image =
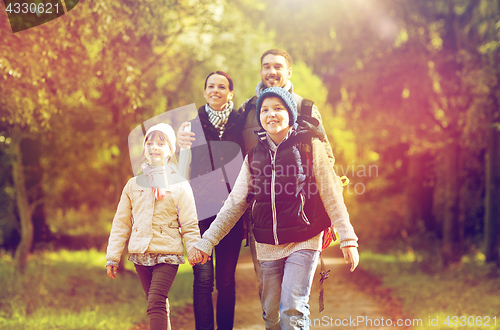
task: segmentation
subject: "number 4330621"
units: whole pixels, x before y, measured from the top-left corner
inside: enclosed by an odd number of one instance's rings
[[[7,13],[12,13],[16,14],[23,13],[25,14],[30,13],[39,15],[45,13],[50,14],[54,13],[59,14],[59,4],[52,5],[51,3],[38,3],[40,4],[33,3],[27,4],[29,3],[9,3],[6,8]]]
[[[452,327],[462,326],[460,327],[469,326],[469,327],[476,326],[481,326],[485,327],[492,326],[496,327],[497,323],[497,318],[488,316],[467,316],[469,317],[463,316],[460,317],[456,316],[451,316],[453,317],[448,316],[445,320],[443,324]]]

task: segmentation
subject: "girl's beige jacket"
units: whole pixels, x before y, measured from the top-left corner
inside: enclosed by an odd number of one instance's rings
[[[200,238],[197,215],[193,194],[189,183],[177,173],[170,173],[167,177],[169,186],[166,197],[161,200],[156,200],[145,176],[140,175],[129,180],[123,190],[113,221],[107,249],[107,261],[119,262],[127,240],[129,239],[128,249],[129,253],[156,253],[184,255],[183,238],[188,251]]]

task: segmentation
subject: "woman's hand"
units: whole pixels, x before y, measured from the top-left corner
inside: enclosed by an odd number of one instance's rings
[[[184,121],[178,130],[177,135],[177,141],[180,147],[184,149],[186,149],[192,146],[192,141],[195,141],[195,133],[191,132],[187,132],[183,130],[191,123],[185,122]]]
[[[108,265],[106,266],[107,270],[107,274],[110,278],[114,279],[116,278],[117,268],[116,266]]]
[[[358,252],[357,247],[343,247],[342,250],[345,262],[346,263],[351,263],[351,266],[350,271],[353,272],[356,268],[359,262],[359,256]]]

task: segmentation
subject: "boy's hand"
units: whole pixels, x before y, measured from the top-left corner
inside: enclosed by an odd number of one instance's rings
[[[200,252],[202,256],[202,260],[200,262],[201,264],[205,264],[208,260],[212,260],[211,259],[210,255],[209,255],[202,251],[200,251]]]
[[[188,132],[184,131],[185,127],[186,127],[190,124],[188,122],[184,122],[180,127],[178,130],[177,135],[177,142],[181,148],[186,149],[192,146],[192,141],[195,141],[195,133],[191,132]]]
[[[117,268],[116,266],[108,265],[107,267],[106,265],[107,270],[107,274],[110,278],[114,279],[116,278]]]
[[[190,249],[188,253],[188,260],[191,266],[196,265],[194,264],[199,263],[203,264],[208,260],[210,260],[210,256],[207,254],[193,247],[193,248]]]
[[[359,263],[359,256],[358,252],[357,247],[343,247],[342,250],[344,257],[345,263],[351,263],[351,266],[350,271],[353,272],[356,268]]]

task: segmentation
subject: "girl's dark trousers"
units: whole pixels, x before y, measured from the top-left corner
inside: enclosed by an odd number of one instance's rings
[[[147,311],[150,321],[150,330],[163,330],[167,329],[167,314],[166,301],[171,286],[175,278],[178,269],[178,265],[174,265],[162,263],[154,266],[149,266],[135,265],[136,270],[147,299]]]

